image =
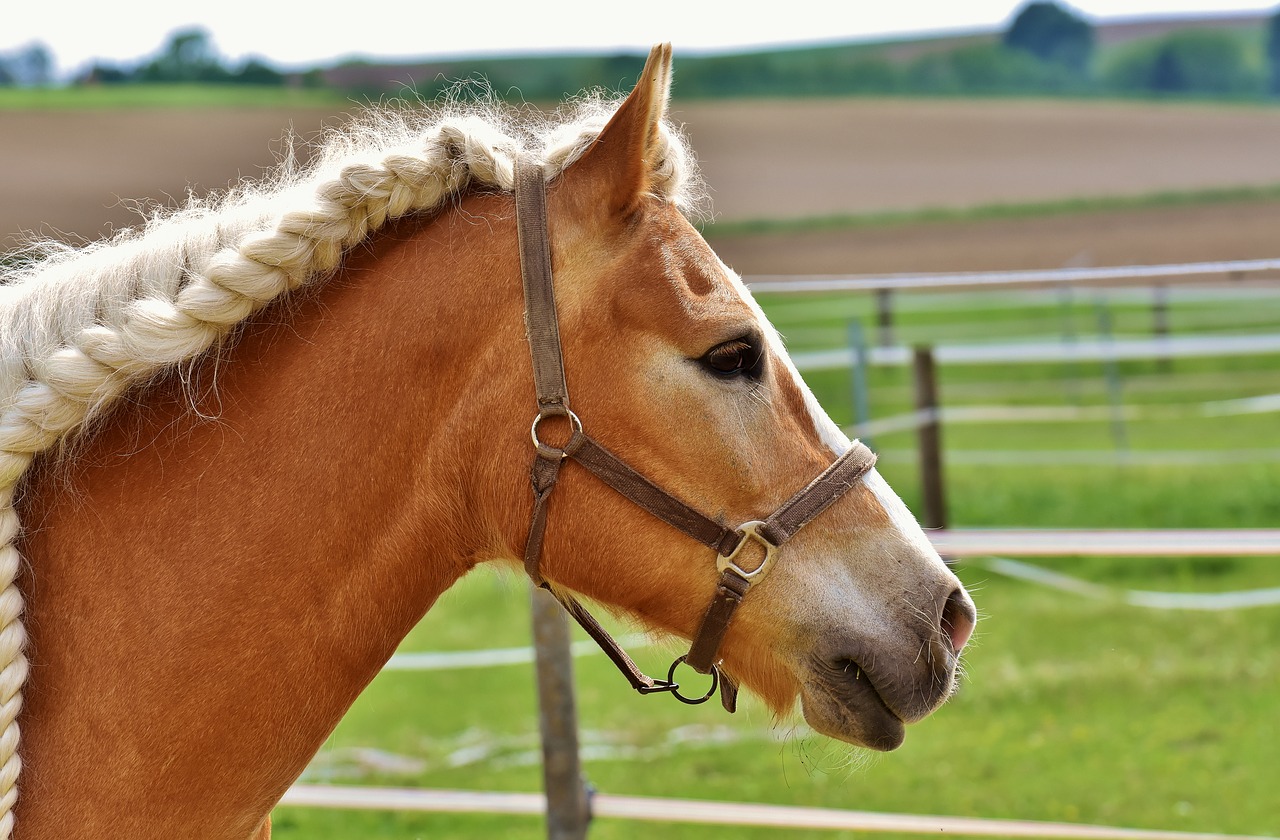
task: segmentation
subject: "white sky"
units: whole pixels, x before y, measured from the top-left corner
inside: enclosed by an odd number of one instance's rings
[[[199,24],[209,30],[220,53],[234,60],[256,54],[284,67],[320,63],[346,56],[410,57],[540,51],[556,49],[646,49],[654,43],[671,40],[677,53],[759,45],[822,41],[1001,26],[1022,4],[1017,0],[787,0],[759,5],[746,1],[708,3],[695,0],[641,0],[625,4],[601,0],[488,0],[462,3],[434,0],[345,2],[317,0],[208,0],[198,3],[169,0],[4,0],[0,21],[0,53],[38,39],[51,49],[62,73],[79,68],[94,57],[127,63],[156,51],[173,30]],[[1073,7],[1093,18],[1273,9],[1279,0],[1075,0]],[[443,7],[445,18],[432,22]]]

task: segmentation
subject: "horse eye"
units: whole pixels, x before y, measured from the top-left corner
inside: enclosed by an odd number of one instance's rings
[[[760,379],[763,355],[759,346],[747,338],[740,338],[718,345],[707,352],[700,360],[707,370],[720,377],[729,378],[744,376],[755,379]]]

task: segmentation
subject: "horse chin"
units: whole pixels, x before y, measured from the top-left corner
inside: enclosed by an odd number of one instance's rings
[[[888,707],[868,675],[852,659],[834,663],[816,663],[802,684],[800,696],[803,715],[807,723],[818,733],[859,746],[879,751],[891,751],[901,746],[905,737],[905,722]]]

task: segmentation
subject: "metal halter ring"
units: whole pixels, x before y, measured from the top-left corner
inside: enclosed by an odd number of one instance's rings
[[[675,671],[678,666],[686,661],[686,656],[682,655],[674,660],[669,669],[667,677],[668,689],[676,699],[686,704],[697,705],[707,702],[715,693],[719,684],[719,668],[713,665],[710,672],[712,679],[710,687],[702,697],[689,697],[679,693],[679,684],[675,682],[674,677]]]
[[[567,408],[552,410],[544,408],[535,418],[531,427],[531,437],[534,445],[539,455],[552,460],[566,458],[573,451],[577,449],[583,435],[583,427],[581,421],[575,413]],[[571,425],[571,434],[569,440],[561,447],[556,447],[542,442],[538,436],[538,428],[540,421],[549,416],[567,416]]]

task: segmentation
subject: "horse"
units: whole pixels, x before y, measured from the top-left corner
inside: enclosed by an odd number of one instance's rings
[[[797,707],[817,733],[887,751],[954,692],[958,659],[976,624],[973,603],[902,502],[866,459],[781,548],[738,524],[759,520],[848,459],[853,445],[821,409],[741,279],[713,253],[691,222],[703,195],[692,153],[668,116],[672,53],[668,44],[653,49],[638,82],[624,100],[592,99],[550,116],[455,104],[433,111],[375,111],[328,140],[311,164],[152,216],[143,227],[80,249],[50,245],[0,282],[0,750],[4,836],[269,838],[271,810],[399,643],[443,591],[482,562],[519,566],[539,520],[535,572],[557,593],[578,593],[674,637],[695,638],[723,579],[724,558],[565,457],[582,428],[669,497],[766,557],[736,560],[748,575],[772,566],[718,632],[711,659],[724,680],[751,690],[780,715]],[[519,167],[531,160],[545,195],[545,252],[554,275],[555,317],[573,411],[542,411],[529,340],[515,197]],[[555,497],[531,514],[530,462],[560,470]]]

